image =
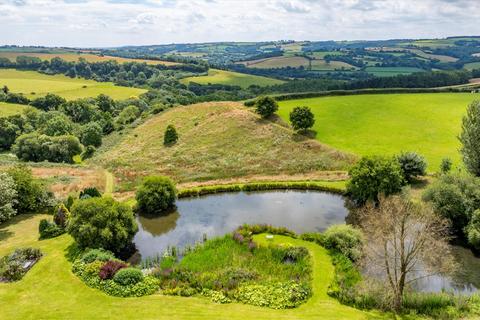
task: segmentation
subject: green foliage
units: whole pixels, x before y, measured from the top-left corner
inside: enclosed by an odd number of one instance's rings
[[[134,105],[130,105],[123,109],[115,120],[116,125],[119,129],[123,127],[125,125],[131,123],[137,119],[140,114],[140,111],[137,106]]]
[[[4,222],[8,220],[17,214],[17,210],[15,208],[17,204],[17,200],[18,196],[14,179],[10,175],[6,173],[0,173],[0,223]]]
[[[1,117],[0,120],[0,149],[3,150],[9,150],[14,143],[20,129],[16,124],[9,120],[9,118],[5,118]]]
[[[311,290],[308,286],[300,284],[294,281],[287,282],[278,282],[266,284],[255,284],[240,286],[238,290],[235,294],[235,298],[239,301],[248,304],[276,309],[284,309],[297,307],[311,296]]]
[[[361,230],[355,228],[350,225],[343,224],[345,225],[334,225],[330,227],[324,232],[324,236],[323,243],[326,248],[337,251],[348,258],[353,261],[357,261],[361,258],[362,254],[362,248],[364,240]]]
[[[174,126],[172,125],[168,125],[165,131],[164,138],[164,145],[171,145],[175,144],[178,140],[178,135]]]
[[[115,258],[112,252],[109,251],[101,248],[97,249],[91,249],[86,251],[82,256],[80,260],[85,263],[87,264],[91,263],[95,261],[105,262],[111,260]],[[102,265],[104,264],[100,264],[100,266]]]
[[[263,97],[259,97],[255,102],[254,108],[255,107],[257,113],[263,117],[261,118],[267,118],[273,115],[278,109],[278,105],[276,101],[271,97],[267,96]]]
[[[167,209],[171,208],[175,205],[176,195],[176,190],[172,181],[168,177],[152,176],[144,179],[143,183],[138,189],[136,193],[137,207],[138,211],[145,214],[158,215],[164,213]]]
[[[115,105],[115,101],[110,97],[104,94],[101,94],[96,97],[96,104],[99,108],[100,110],[104,112],[111,113],[115,110],[116,106]]]
[[[46,119],[45,123],[41,124],[39,128],[39,132],[48,136],[56,136],[71,135],[74,133],[75,125],[67,116],[62,113],[56,112],[51,112],[51,116],[48,112],[49,117]]]
[[[79,195],[79,199],[85,199],[98,197],[102,197],[102,195],[99,190],[95,187],[87,187],[81,191]]]
[[[446,174],[450,172],[452,168],[452,162],[450,158],[443,158],[441,162],[440,169],[440,170],[442,174]]]
[[[480,209],[477,209],[477,210],[473,212],[471,219],[467,226],[465,230],[468,242],[471,245],[476,249],[480,249]]]
[[[49,93],[48,93],[43,97],[42,97],[32,100],[29,104],[33,106],[44,111],[58,110],[61,105],[67,102],[66,101],[65,99],[55,94]]]
[[[357,164],[353,166],[349,172],[351,179],[347,185],[347,193],[359,204],[363,204],[368,201],[378,202],[378,197],[382,194],[386,196],[400,192],[404,182],[403,174],[399,164],[395,159],[377,156],[369,156],[367,157],[363,157]]]
[[[459,137],[459,139],[462,144],[461,152],[464,164],[470,173],[476,176],[480,176],[480,101],[474,101],[468,106],[467,113],[463,118],[462,125],[462,131]]]
[[[23,213],[34,212],[48,205],[48,194],[44,190],[44,186],[39,181],[34,178],[30,169],[25,166],[17,166],[9,169],[7,172],[10,177],[12,177],[15,183],[15,189],[17,196],[17,201],[14,206],[18,213]]]
[[[404,152],[397,156],[397,161],[399,162],[405,181],[412,183],[413,179],[419,176],[425,176],[426,172],[427,164],[424,157],[414,152]]]
[[[128,285],[134,285],[142,281],[144,277],[142,271],[136,268],[130,268],[132,267],[128,268],[124,268],[118,271],[113,278],[113,280],[117,283],[121,285],[127,286]]]
[[[83,200],[79,200],[74,203],[71,210],[71,217],[67,228],[68,232],[75,240],[81,248],[102,248],[116,252],[120,250],[130,243],[138,229],[132,210],[128,205],[116,201],[109,197],[102,198],[91,198]]]
[[[89,145],[88,146],[87,145],[81,155],[81,157],[82,161],[90,158],[95,154],[96,150],[95,146]]]
[[[480,208],[480,179],[466,175],[447,174],[440,177],[424,192],[423,199],[431,203],[434,210],[442,216],[450,221],[452,230],[457,237],[465,238],[464,229],[469,222],[474,211]]]
[[[5,256],[0,259],[0,280],[9,281],[17,281],[21,279],[36,261],[38,261],[42,256],[41,250],[34,248],[20,248],[22,249],[17,249],[9,255]]]
[[[68,219],[70,215],[69,211],[63,203],[61,203],[55,208],[54,212],[53,219],[56,225],[63,229],[66,228]]]
[[[35,133],[31,133],[29,134],[25,134],[18,137],[14,146],[13,145],[13,150],[19,159],[26,161],[40,162],[43,161],[73,163],[73,157],[82,153],[82,146],[77,138],[69,135],[52,137]]]
[[[309,107],[305,106],[301,106],[303,107],[295,107],[291,112],[289,116],[290,121],[294,130],[306,130],[310,128],[314,125],[315,122],[314,115]]]
[[[59,226],[55,223],[47,221],[46,219],[42,219],[39,224],[39,229],[40,239],[47,239],[54,238],[63,234],[67,231],[64,230],[66,229]]]
[[[347,304],[355,304],[355,299],[357,298],[355,294],[354,287],[361,279],[361,275],[353,262],[347,257],[339,252],[331,254],[332,259],[335,269],[335,273],[334,278],[328,289],[328,294],[333,297],[337,298],[341,302]]]
[[[81,143],[86,146],[92,146],[97,147],[101,146],[102,142],[103,131],[101,126],[98,123],[94,122],[90,122],[86,124],[81,128],[80,139]]]

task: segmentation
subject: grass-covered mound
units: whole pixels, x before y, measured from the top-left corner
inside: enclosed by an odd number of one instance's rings
[[[282,101],[278,113],[284,120],[288,121],[290,112],[297,106],[309,106],[314,114],[316,121],[312,129],[317,132],[316,139],[335,148],[363,156],[375,154],[391,155],[406,151],[416,151],[424,156],[429,164],[428,171],[438,171],[442,158],[449,157],[458,165],[460,162],[458,150],[460,145],[457,137],[460,132],[462,116],[465,114],[467,105],[475,99],[480,99],[480,94],[462,93],[421,93],[417,94],[385,94],[338,96]]]
[[[234,301],[277,309],[294,308],[306,301],[311,295],[311,281],[312,269],[311,260],[308,250],[302,247],[290,246],[267,245],[259,246],[249,238],[243,236],[239,233],[210,240],[194,249],[178,262],[172,257],[162,260],[157,268],[153,272],[161,281],[162,293],[167,294],[184,296],[201,295],[209,297],[213,302],[226,303]]]
[[[131,189],[139,181],[139,177],[152,174],[169,176],[178,182],[197,181],[241,177],[251,175],[269,175],[306,173],[327,170],[345,169],[352,161],[352,157],[312,140],[295,134],[291,130],[262,119],[239,103],[215,102],[217,103],[206,103],[174,108],[151,119],[131,132],[117,145],[110,150],[100,154],[94,161],[110,169],[118,179],[123,189]],[[174,124],[179,137],[178,142],[172,146],[164,146],[163,138],[166,126]]]

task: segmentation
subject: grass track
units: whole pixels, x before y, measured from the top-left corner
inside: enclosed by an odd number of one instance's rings
[[[7,117],[13,115],[22,113],[22,112],[26,107],[26,106],[18,104],[14,104],[2,102],[0,102],[0,117]]]
[[[7,85],[12,92],[22,93],[31,98],[39,97],[48,93],[55,93],[69,100],[88,97],[94,97],[102,93],[106,94],[115,99],[125,99],[133,96],[137,96],[147,91],[143,89],[117,86],[110,82],[97,82],[93,80],[88,80],[80,78],[70,78],[63,75],[46,75],[33,71],[20,71],[12,69],[0,69],[0,86]]]
[[[280,102],[279,114],[284,120],[288,121],[289,114],[295,106],[310,106],[315,115],[316,122],[313,128],[317,133],[316,139],[335,148],[361,155],[382,154],[389,155],[404,151],[416,151],[425,156],[429,164],[429,171],[437,171],[442,157],[450,157],[456,164],[460,163],[458,135],[461,127],[461,119],[465,112],[467,106],[473,99],[480,99],[480,94],[462,93],[423,93],[421,94],[382,94],[326,97],[285,101]]]
[[[240,73],[229,71],[213,69],[210,69],[207,76],[202,76],[190,77],[182,79],[181,82],[185,84],[192,82],[205,85],[210,83],[215,84],[221,84],[226,85],[239,86],[243,88],[247,88],[251,85],[265,86],[279,84],[284,83],[284,81],[279,80],[271,78]]]
[[[0,283],[0,319],[110,319],[121,314],[122,319],[273,319],[378,319],[387,317],[374,313],[367,313],[342,305],[327,295],[326,290],[333,276],[333,267],[325,250],[317,245],[299,240],[278,236],[273,240],[277,243],[289,243],[307,247],[313,256],[314,270],[314,295],[307,303],[295,309],[287,310],[274,310],[235,303],[222,305],[213,303],[204,298],[189,298],[155,295],[139,298],[117,298],[108,296],[98,290],[87,287],[71,272],[71,263],[66,259],[65,254],[72,243],[71,236],[64,235],[54,239],[38,241],[38,222],[46,215],[19,215],[6,224],[0,225],[0,256],[4,255],[19,247],[32,246],[40,248],[45,255],[27,274],[21,281],[14,283]],[[259,242],[264,242],[264,237],[260,235],[256,237]]]

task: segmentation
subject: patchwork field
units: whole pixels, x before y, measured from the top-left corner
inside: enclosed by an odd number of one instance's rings
[[[479,69],[480,69],[480,62],[471,62],[473,63],[468,63],[464,65],[464,68],[468,70]]]
[[[25,109],[25,106],[23,105],[0,102],[0,117],[7,117],[12,115],[19,114]]]
[[[239,86],[243,88],[246,88],[252,85],[265,86],[279,84],[284,83],[284,81],[279,80],[271,78],[240,73],[229,71],[213,69],[210,69],[208,75],[202,76],[190,77],[182,79],[181,83],[187,84],[190,82],[194,82],[200,84],[221,84],[226,85]]]
[[[24,56],[37,57],[43,60],[50,60],[56,57],[62,58],[63,60],[71,62],[77,62],[80,58],[84,58],[87,62],[97,62],[108,61],[113,60],[119,63],[131,62],[146,63],[152,65],[162,64],[163,65],[177,65],[178,63],[167,61],[148,60],[142,59],[132,59],[119,57],[107,56],[102,56],[89,53],[76,53],[72,52],[56,53],[50,53],[16,52],[8,52],[2,51],[0,54],[0,58],[8,58],[11,62],[15,61],[18,56]]]
[[[54,93],[63,97],[69,100],[88,97],[94,97],[102,93],[110,96],[115,99],[125,99],[133,96],[137,96],[147,91],[142,89],[127,87],[116,86],[112,83],[108,82],[97,82],[93,80],[89,80],[78,78],[70,78],[63,75],[46,75],[33,71],[19,71],[12,69],[0,69],[0,86],[7,85],[12,92],[21,93],[25,94],[28,98],[33,98],[44,95],[48,93]]]
[[[387,94],[340,96],[284,101],[280,102],[279,116],[288,121],[289,114],[295,106],[310,106],[315,115],[316,122],[313,128],[316,132],[316,139],[335,148],[359,155],[383,154],[388,155],[404,151],[416,151],[425,156],[429,164],[429,171],[437,171],[442,158],[450,157],[456,164],[460,163],[458,135],[461,127],[461,119],[465,112],[466,107],[473,99],[480,99],[480,94],[460,93],[434,93],[430,94]]]
[[[379,77],[384,77],[400,75],[404,75],[411,74],[411,73],[425,71],[423,70],[418,68],[408,67],[366,67],[365,71]]]
[[[111,170],[118,180],[120,188],[131,190],[142,176],[149,174],[168,175],[178,182],[201,181],[242,177],[253,175],[275,175],[308,173],[325,170],[343,170],[353,161],[353,157],[325,146],[314,140],[295,135],[291,130],[261,119],[240,103],[226,102],[213,102],[174,108],[151,119],[131,132],[116,146],[110,150],[100,154],[91,161]],[[180,139],[176,145],[169,147],[163,145],[164,130],[169,123],[176,127]]]
[[[303,66],[305,67],[308,66],[308,61],[305,57],[297,56],[279,56],[281,57],[276,57],[264,59],[253,60],[241,62],[238,62],[248,67],[253,68],[262,68],[264,69],[275,68],[292,67],[297,68]]]

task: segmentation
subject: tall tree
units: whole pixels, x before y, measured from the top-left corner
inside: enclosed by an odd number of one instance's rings
[[[470,173],[476,176],[480,176],[480,101],[474,101],[468,106],[467,113],[463,118],[462,125],[462,131],[459,137],[460,142],[462,143],[461,152],[465,166]]]

